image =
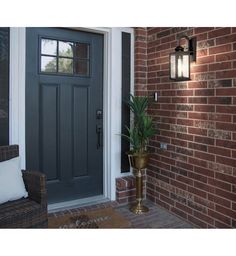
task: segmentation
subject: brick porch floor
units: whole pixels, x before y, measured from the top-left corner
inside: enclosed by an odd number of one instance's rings
[[[129,206],[125,206],[117,207],[115,209],[130,221],[132,225],[132,228],[150,228],[148,229],[155,228],[195,228],[193,225],[168,212],[168,211],[163,208],[160,207],[149,201],[145,201],[144,204],[149,207],[149,212],[145,214],[141,215],[136,215],[129,211]]]
[[[53,213],[49,213],[49,215],[53,215],[58,216],[63,215],[67,213],[78,213],[85,212],[92,209],[96,209],[109,207],[113,207],[116,211],[122,215],[131,222],[131,228],[150,228],[148,229],[155,228],[195,228],[193,225],[168,212],[168,211],[160,207],[149,201],[145,201],[144,204],[149,207],[149,212],[145,214],[141,215],[136,215],[129,211],[129,205],[124,205],[120,206],[115,202],[110,202],[94,205],[77,208],[73,209],[69,209]]]

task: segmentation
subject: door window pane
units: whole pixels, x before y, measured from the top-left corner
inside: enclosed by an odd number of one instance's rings
[[[45,39],[41,39],[41,52],[42,54],[51,55],[57,55],[57,41],[55,40]]]
[[[65,42],[59,41],[59,56],[66,57],[73,57],[73,43],[69,42]]]
[[[53,73],[57,72],[57,66],[56,57],[54,57],[42,56],[41,59],[41,71],[44,72],[55,72]]]
[[[0,146],[9,144],[9,29],[7,28],[0,28]]]
[[[82,60],[76,59],[75,64],[75,73],[79,75],[86,76],[90,75],[89,74],[89,61],[85,60]]]
[[[41,61],[40,66],[40,70],[41,72],[57,74],[67,74],[81,76],[88,76],[90,72],[89,61],[89,57],[90,53],[89,44],[77,42],[63,41],[54,39],[41,38],[41,52],[40,57]]]
[[[75,46],[75,53],[76,57],[80,58],[84,58],[88,59],[89,57],[89,45],[84,43],[76,43]]]
[[[73,59],[63,58],[59,58],[58,63],[58,72],[63,73],[67,73],[72,74],[73,72]]]

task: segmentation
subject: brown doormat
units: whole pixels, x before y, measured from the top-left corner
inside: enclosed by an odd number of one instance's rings
[[[110,208],[106,208],[88,211],[81,213],[74,213],[76,214],[71,213],[65,214],[61,216],[54,217],[50,216],[48,220],[48,228],[75,228],[73,229],[80,228],[127,228],[131,227],[131,223],[127,220],[113,209],[114,208],[108,207]]]

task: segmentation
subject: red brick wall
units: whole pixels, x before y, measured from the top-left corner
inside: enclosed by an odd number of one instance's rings
[[[117,203],[122,204],[126,204],[131,203],[136,201],[136,180],[134,176],[132,175],[128,176],[126,176],[117,178],[116,181],[116,199]],[[143,179],[143,199],[147,198],[146,197],[146,176],[144,172]]]
[[[134,202],[136,198],[135,196],[136,192],[135,185],[135,177],[133,176],[128,176],[124,177],[120,177],[116,179],[116,201],[120,204],[126,204],[132,202]]]
[[[147,29],[145,28],[136,28],[135,31],[135,66],[134,64],[135,72],[135,93],[138,95],[143,95],[146,93],[147,87],[147,74],[148,76],[147,69]]]
[[[149,28],[136,30],[136,58],[135,62],[136,88],[138,93],[152,95],[154,91],[158,91],[160,96],[157,103],[153,102],[150,106],[149,112],[159,127],[159,134],[149,143],[153,152],[147,172],[147,197],[153,201],[185,219],[201,227],[236,227],[236,85],[236,28]],[[169,80],[169,53],[174,51],[177,44],[177,38],[181,33],[197,37],[197,63],[192,65],[191,74],[192,80],[188,82],[174,82]],[[167,150],[160,149],[160,142],[167,143]],[[146,35],[147,51],[145,56],[145,42],[138,36],[140,33],[143,40]]]

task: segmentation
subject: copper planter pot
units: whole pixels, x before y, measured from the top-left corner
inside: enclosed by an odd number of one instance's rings
[[[136,204],[130,207],[130,211],[131,211],[136,214],[142,214],[149,211],[149,209],[145,206],[142,204],[143,196],[143,183],[142,170],[146,169],[148,164],[149,156],[147,153],[142,153],[144,154],[128,154],[130,166],[132,167],[134,171],[134,175],[136,176]]]

